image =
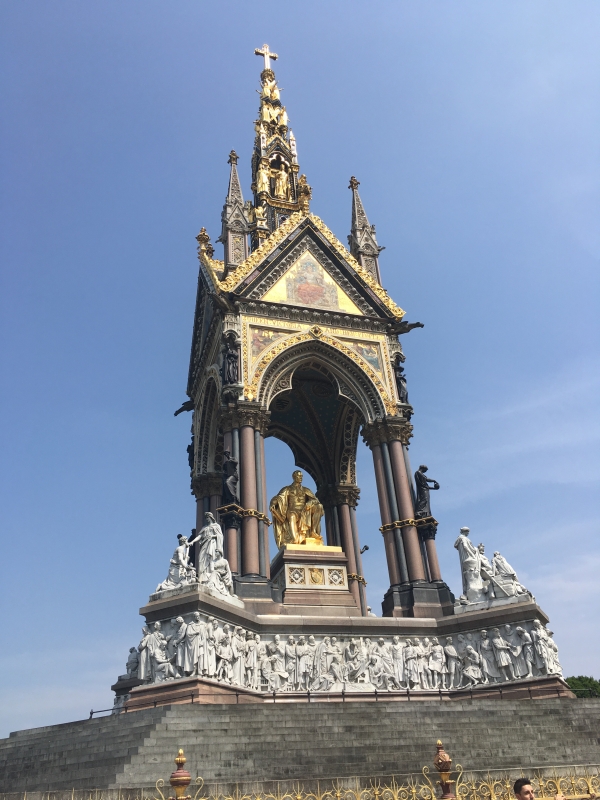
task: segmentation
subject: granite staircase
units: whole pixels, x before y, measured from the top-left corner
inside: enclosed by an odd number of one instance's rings
[[[392,702],[318,702],[302,704],[202,705],[172,705],[131,713],[17,732],[0,741],[0,792],[151,787],[159,777],[168,780],[178,748],[183,746],[192,778],[200,774],[207,783],[253,782],[262,780],[317,779],[360,775],[367,776],[420,772],[423,764],[431,764],[436,739],[441,738],[454,760],[468,770],[523,768],[545,765],[600,764],[600,699],[556,699],[537,700],[503,700]]]

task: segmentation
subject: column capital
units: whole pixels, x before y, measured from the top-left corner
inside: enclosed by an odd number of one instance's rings
[[[371,448],[384,442],[399,441],[403,444],[408,444],[412,434],[413,426],[406,418],[396,417],[386,417],[364,425],[361,432],[364,442]]]
[[[194,476],[192,480],[192,492],[198,499],[206,496],[221,495],[222,489],[222,477],[221,473],[214,472],[210,473],[206,473]]]
[[[354,509],[358,504],[360,493],[360,489],[355,485],[341,485],[336,485],[323,487],[317,490],[316,495],[325,508],[330,508],[338,505],[345,504]]]
[[[219,423],[223,432],[228,432],[235,428],[239,428],[245,426],[250,426],[259,431],[263,435],[265,435],[270,421],[270,412],[258,404],[254,403],[238,403],[237,405],[233,404],[229,404],[226,408],[221,409],[219,415]]]

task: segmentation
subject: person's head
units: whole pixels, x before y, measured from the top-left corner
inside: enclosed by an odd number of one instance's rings
[[[514,783],[513,790],[515,797],[519,800],[535,800],[535,793],[529,778],[520,778]]]
[[[293,635],[289,635],[291,636],[288,636],[288,643],[291,645],[293,645],[295,642]]]
[[[464,526],[462,528],[461,526],[460,533],[461,535],[468,536],[470,532],[470,530],[468,527]]]
[[[229,459],[231,454],[230,451],[231,450],[224,450],[223,455],[225,458]]]
[[[446,637],[446,642],[448,645],[452,645],[453,640],[451,636],[447,636],[449,637]]]
[[[280,637],[279,635],[275,635],[274,638],[274,642],[277,644],[281,643],[280,642]]]
[[[425,465],[420,465],[419,467],[419,471],[423,473],[427,472],[428,471],[428,467]]]
[[[305,636],[300,636],[299,639],[299,644],[304,645],[306,642]]]
[[[377,641],[379,646],[383,646],[384,644],[385,643],[383,638],[381,636]]]
[[[161,623],[159,622],[155,622],[154,625],[154,630],[156,631],[160,631],[161,629]]]
[[[435,645],[439,645],[439,641],[437,637],[433,637],[432,639],[432,643]]]
[[[480,543],[478,546],[478,551],[482,554],[484,554],[485,550],[485,547],[483,543]]]
[[[412,642],[410,638],[409,637],[406,641],[406,645],[408,646],[412,646]]]
[[[487,632],[486,630],[482,630],[480,634],[482,639],[487,639]]]
[[[137,652],[137,648],[133,647],[132,646],[129,650],[130,653]]]
[[[295,470],[292,474],[292,476],[294,483],[298,484],[298,485],[302,483],[303,475],[303,473],[299,470]]]
[[[183,617],[180,616],[175,619],[176,623],[180,625],[184,623],[184,621]]]
[[[205,517],[205,521],[206,525],[215,523],[215,518],[211,512],[206,512],[204,516]]]
[[[182,536],[178,536],[179,546],[184,545],[186,545],[188,542],[188,537],[181,535]]]
[[[393,640],[393,644],[398,644],[399,642],[399,638],[398,636],[394,636],[392,642]]]
[[[195,612],[193,616],[195,621],[197,622],[200,621],[200,614],[199,612]]]

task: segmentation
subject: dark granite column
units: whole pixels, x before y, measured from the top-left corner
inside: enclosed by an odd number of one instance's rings
[[[245,420],[240,427],[240,451],[241,505],[244,511],[257,510],[257,493],[255,455],[254,432],[254,427]],[[258,576],[260,572],[258,521],[255,516],[244,515],[242,522],[242,576]]]
[[[383,459],[380,444],[374,442],[371,446],[372,452],[381,520],[384,528],[392,522],[386,485],[383,464]],[[392,529],[385,529],[382,532],[383,537],[390,582],[391,585],[398,585],[400,581],[398,564],[393,537]]]
[[[410,478],[407,473],[401,442],[396,439],[389,442],[389,449],[398,506],[398,510],[401,520],[414,519],[414,510],[410,487]],[[403,525],[402,534],[410,582],[427,580],[420,548],[419,537],[415,525]]]
[[[350,508],[348,502],[343,502],[338,505],[338,509],[343,552],[348,560],[348,574],[349,588],[358,607],[361,608],[361,601],[359,583],[357,579],[357,565],[353,539],[352,524],[350,514]]]

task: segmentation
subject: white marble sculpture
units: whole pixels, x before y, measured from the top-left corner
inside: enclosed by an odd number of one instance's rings
[[[463,587],[463,595],[460,597],[469,603],[476,603],[486,599],[486,595],[483,580],[481,574],[481,555],[479,550],[472,542],[469,538],[470,529],[467,527],[460,528],[460,534],[454,544],[459,553]]]
[[[188,558],[189,548],[190,544],[186,536],[179,536],[179,546],[175,550],[173,556],[170,561],[168,575],[164,582],[158,585],[156,592],[159,593],[167,590],[176,589],[196,582],[196,572],[193,566],[189,563]]]
[[[533,596],[519,581],[515,571],[501,554],[496,551],[491,563],[485,554],[484,544],[479,544],[476,548],[469,538],[469,528],[462,527],[454,546],[459,552],[463,587],[463,592],[455,606],[455,613],[460,614],[466,611],[519,602],[534,600]]]
[[[205,524],[195,539],[191,540],[190,545],[198,542],[198,553],[197,562],[198,582],[219,594],[226,597],[230,597],[234,594],[233,589],[233,582],[229,564],[224,555],[224,540],[222,528],[216,521],[212,513],[208,512],[205,515]]]
[[[536,619],[485,630],[464,632],[442,638],[412,636],[353,637],[280,634],[264,636],[195,611],[146,626],[138,650],[138,677],[146,683],[158,683],[196,676],[261,692],[282,692],[423,691],[455,690],[562,674],[556,646],[549,631]]]

